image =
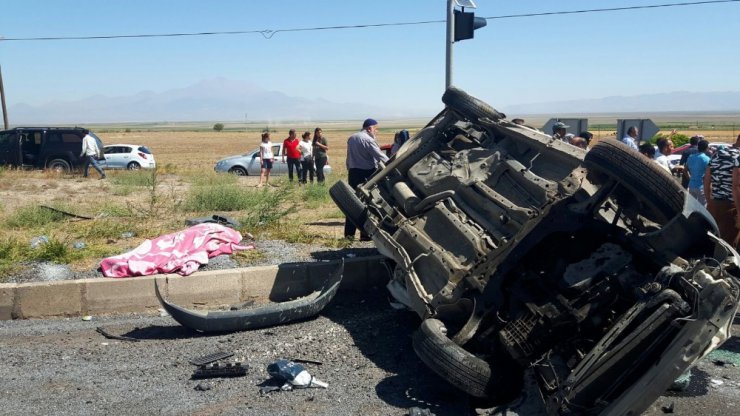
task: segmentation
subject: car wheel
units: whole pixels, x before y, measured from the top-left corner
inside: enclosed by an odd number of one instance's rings
[[[367,212],[365,207],[351,188],[345,181],[341,180],[329,189],[329,193],[331,197],[337,205],[347,217],[351,221],[359,228],[362,229],[367,218]]]
[[[454,386],[472,396],[480,398],[490,398],[497,389],[493,384],[494,379],[489,363],[475,356],[456,344],[446,336],[444,323],[436,319],[425,319],[420,327],[414,334],[412,340],[413,347],[418,357],[432,370]]]
[[[457,87],[452,86],[447,88],[442,97],[443,103],[475,121],[482,118],[487,118],[491,120],[498,120],[506,117],[505,114],[499,112],[486,103],[470,95]]]
[[[47,163],[47,168],[55,172],[62,173],[67,173],[71,171],[71,164],[67,160],[63,159],[54,159]]]
[[[639,214],[657,222],[665,222],[682,212],[685,195],[685,191],[665,170],[619,141],[608,139],[597,142],[586,154],[584,161],[587,168],[616,180],[631,193],[630,197],[633,197],[642,202],[646,211]]]
[[[130,162],[127,166],[127,170],[137,170],[141,169],[141,167],[139,163],[135,162]]]
[[[232,167],[229,171],[229,172],[238,176],[248,176],[247,170],[241,167]]]

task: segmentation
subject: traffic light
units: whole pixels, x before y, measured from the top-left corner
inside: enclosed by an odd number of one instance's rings
[[[487,21],[485,18],[475,17],[473,12],[466,12],[455,10],[454,13],[454,41],[456,42],[462,40],[474,38],[474,31],[487,25]]]

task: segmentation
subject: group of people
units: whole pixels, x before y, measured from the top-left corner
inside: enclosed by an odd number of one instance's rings
[[[567,128],[571,127],[560,121],[554,123],[552,129],[553,131],[552,138],[564,141],[572,145],[583,149],[587,149],[593,137],[593,134],[587,131],[581,132],[577,135],[573,134],[567,134]]]
[[[651,160],[669,173],[680,176],[682,185],[699,203],[706,207],[717,223],[720,237],[735,247],[740,243],[740,134],[732,145],[720,146],[713,150],[703,135],[695,135],[690,138],[689,147],[682,152],[678,166],[671,167],[668,156],[672,154],[674,147],[672,138],[676,133],[675,129],[666,137],[660,138],[654,146],[648,142],[637,145],[639,134],[637,127],[631,126],[621,141]]]
[[[312,136],[309,131],[305,131],[299,140],[294,129],[289,130],[289,136],[283,141],[282,164],[287,162],[289,181],[294,182],[294,171],[299,184],[314,183],[314,176],[319,184],[325,184],[324,167],[328,161],[328,154],[329,146],[321,128],[317,127]],[[270,132],[266,131],[262,133],[260,148],[261,172],[257,188],[268,184],[270,172],[273,167],[275,156],[272,150],[273,145],[270,139]]]
[[[581,132],[577,135],[571,133],[567,133],[567,129],[571,127],[560,121],[558,121],[553,124],[551,137],[557,140],[560,140],[577,147],[581,148],[585,150],[589,148],[590,143],[593,138],[593,134],[587,131]],[[526,125],[524,120],[520,118],[515,118],[510,121],[515,124],[531,128],[533,128]]]

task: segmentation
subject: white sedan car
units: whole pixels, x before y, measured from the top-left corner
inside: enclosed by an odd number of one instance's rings
[[[214,167],[215,172],[226,172],[241,176],[260,176],[260,167],[259,148],[244,154],[231,156],[218,161]],[[279,175],[287,175],[288,171],[287,166],[287,162],[283,161],[283,148],[282,144],[273,144],[272,151],[275,158],[271,174],[272,176]],[[327,164],[323,170],[325,175],[330,175],[332,171],[331,165]]]
[[[120,169],[137,170],[142,168],[153,169],[157,166],[153,155],[147,147],[142,145],[124,144],[113,144],[104,147],[105,161],[104,168],[111,169]]]

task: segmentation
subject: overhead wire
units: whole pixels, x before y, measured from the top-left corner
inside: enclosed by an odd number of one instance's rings
[[[176,37],[228,35],[260,34],[266,39],[271,39],[275,34],[283,32],[293,32],[339,30],[396,26],[407,26],[446,23],[446,20],[429,20],[425,21],[348,25],[299,28],[228,31],[195,32],[187,33],[143,34],[119,35],[77,36],[33,37],[20,37],[10,38],[0,37],[0,42],[17,41],[52,41],[75,40],[98,40],[121,39]],[[591,13],[613,12],[634,10],[703,5],[725,3],[738,3],[740,0],[706,0],[700,1],[656,4],[652,5],[632,6],[561,11],[518,14],[482,17],[487,20],[492,20],[548,16]]]

